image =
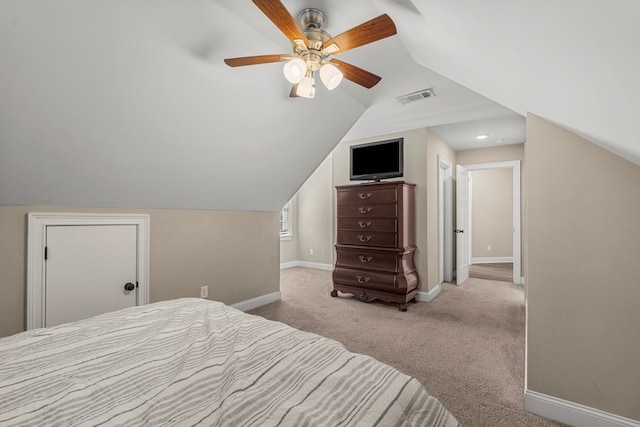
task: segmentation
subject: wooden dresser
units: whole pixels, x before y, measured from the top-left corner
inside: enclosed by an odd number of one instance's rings
[[[401,181],[337,186],[337,217],[336,262],[333,274],[333,289],[330,296],[336,297],[338,291],[354,294],[359,300],[367,302],[375,299],[399,303],[399,310],[406,311],[408,301],[417,301],[419,279],[414,264],[413,258],[415,250],[415,212],[414,191],[415,185]]]

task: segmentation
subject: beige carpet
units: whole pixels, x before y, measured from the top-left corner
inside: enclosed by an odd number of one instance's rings
[[[510,283],[471,278],[461,287],[444,283],[442,291],[434,301],[410,304],[407,313],[399,312],[396,305],[378,302],[362,303],[347,295],[331,299],[331,272],[301,268],[281,270],[282,300],[257,309],[253,313],[340,341],[351,351],[370,355],[420,380],[431,394],[438,398],[464,426],[558,426],[559,424],[525,412],[523,408],[524,324],[523,287]]]

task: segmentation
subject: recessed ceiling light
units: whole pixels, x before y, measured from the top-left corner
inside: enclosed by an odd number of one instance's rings
[[[478,134],[474,137],[478,140],[482,140],[487,139],[489,135],[487,134]]]

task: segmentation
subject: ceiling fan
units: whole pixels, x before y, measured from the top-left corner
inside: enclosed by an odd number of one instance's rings
[[[323,12],[314,8],[305,8],[299,15],[300,27],[295,21],[280,0],[252,0],[258,7],[282,32],[293,44],[293,54],[277,54],[230,58],[223,60],[228,66],[235,67],[285,61],[284,72],[286,79],[293,84],[290,96],[313,98],[315,94],[315,83],[314,74],[316,70],[324,84],[330,91],[339,85],[343,77],[366,88],[371,88],[381,80],[379,76],[348,63],[332,58],[332,56],[388,37],[396,34],[396,28],[391,18],[385,14],[370,20],[332,38],[322,27],[326,17]]]

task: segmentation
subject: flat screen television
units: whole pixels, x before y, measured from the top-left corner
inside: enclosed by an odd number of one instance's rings
[[[366,180],[379,181],[383,179],[403,176],[403,138],[356,145],[350,146],[350,181]]]

